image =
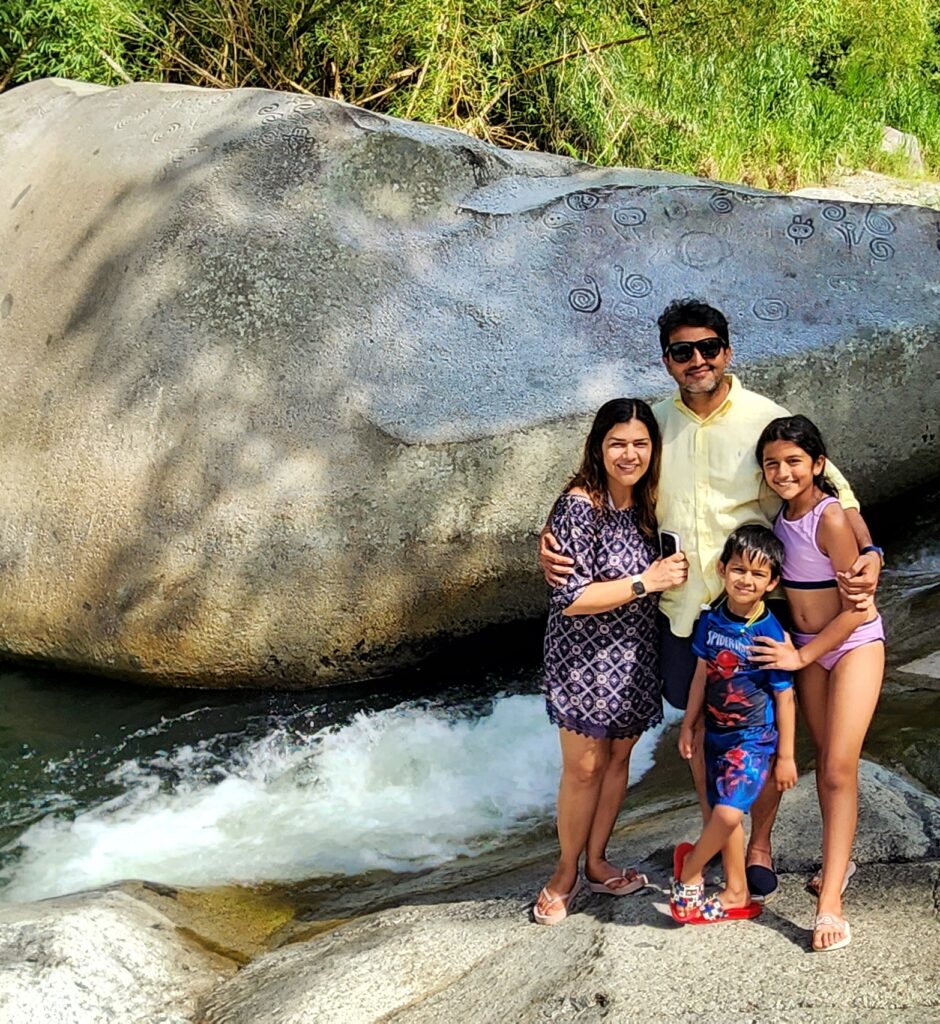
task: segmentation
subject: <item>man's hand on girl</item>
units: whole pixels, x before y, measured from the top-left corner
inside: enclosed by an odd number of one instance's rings
[[[777,641],[770,637],[760,636],[754,638],[754,645],[747,647],[750,661],[757,664],[766,669],[776,669],[786,671],[797,671],[805,667],[800,650],[793,645],[789,638],[784,641]]]
[[[539,553],[539,565],[543,572],[546,582],[552,586],[561,586],[574,571],[574,560],[567,556],[560,554],[560,544],[546,526],[540,534]]]
[[[797,783],[798,774],[795,759],[791,757],[783,757],[777,756],[774,772],[775,781],[777,790],[781,792],[791,788]]]
[[[871,607],[878,584],[883,563],[877,552],[870,551],[859,555],[849,570],[845,572],[836,572],[837,580],[840,591],[861,612]]]

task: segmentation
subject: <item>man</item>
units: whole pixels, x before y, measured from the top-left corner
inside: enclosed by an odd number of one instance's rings
[[[663,452],[657,511],[660,528],[678,533],[689,562],[687,583],[662,595],[660,606],[661,664],[664,697],[675,709],[685,709],[696,659],[691,650],[692,633],[702,605],[711,603],[723,591],[716,565],[726,537],[739,526],[755,522],[767,525],[781,506],[778,498],[765,487],[761,489],[762,474],[754,456],[757,439],[764,426],[774,418],[790,414],[770,399],[745,389],[729,369],[733,354],[726,318],[720,311],[696,299],[673,301],[658,319],[663,365],[679,387],[676,394],[652,407],[663,434]],[[875,592],[882,564],[882,552],[874,545],[851,488],[831,462],[827,462],[827,474],[834,481],[862,553],[849,572],[839,576],[839,588],[854,602],[865,605]],[[771,780],[751,809],[752,825],[747,852],[747,878],[753,896],[768,897],[778,886],[772,858],[771,832],[781,797]],[[571,572],[572,560],[558,554],[558,544],[549,532],[543,531],[540,547],[540,563],[548,581],[555,585]],[[704,818],[708,816],[700,723],[690,764]]]

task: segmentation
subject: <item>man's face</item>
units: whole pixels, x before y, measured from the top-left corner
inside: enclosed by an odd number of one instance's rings
[[[673,377],[682,392],[693,395],[708,394],[716,390],[720,386],[732,358],[732,349],[730,345],[720,350],[713,358],[705,359],[697,349],[693,349],[692,359],[684,363],[676,362],[668,353],[663,355],[663,361],[668,373]],[[679,326],[670,333],[669,343],[692,342],[715,338],[717,334],[709,327]]]

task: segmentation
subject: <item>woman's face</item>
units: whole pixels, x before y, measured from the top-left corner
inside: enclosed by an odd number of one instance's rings
[[[648,470],[652,454],[652,442],[648,429],[644,423],[636,418],[627,422],[616,424],[605,436],[602,443],[603,460],[609,486],[612,481],[624,487],[633,487]]]

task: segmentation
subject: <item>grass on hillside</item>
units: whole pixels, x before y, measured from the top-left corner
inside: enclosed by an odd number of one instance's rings
[[[451,126],[503,146],[541,148],[604,165],[629,165],[692,173],[778,188],[791,188],[852,166],[896,173],[905,161],[878,151],[883,124],[916,134],[929,171],[940,172],[940,7],[926,0],[765,0],[760,3],[689,0],[446,0],[183,0],[6,0],[0,10],[0,87],[51,74],[114,85],[133,80],[173,81],[218,87],[253,86],[298,90],[341,98],[381,112]]]

